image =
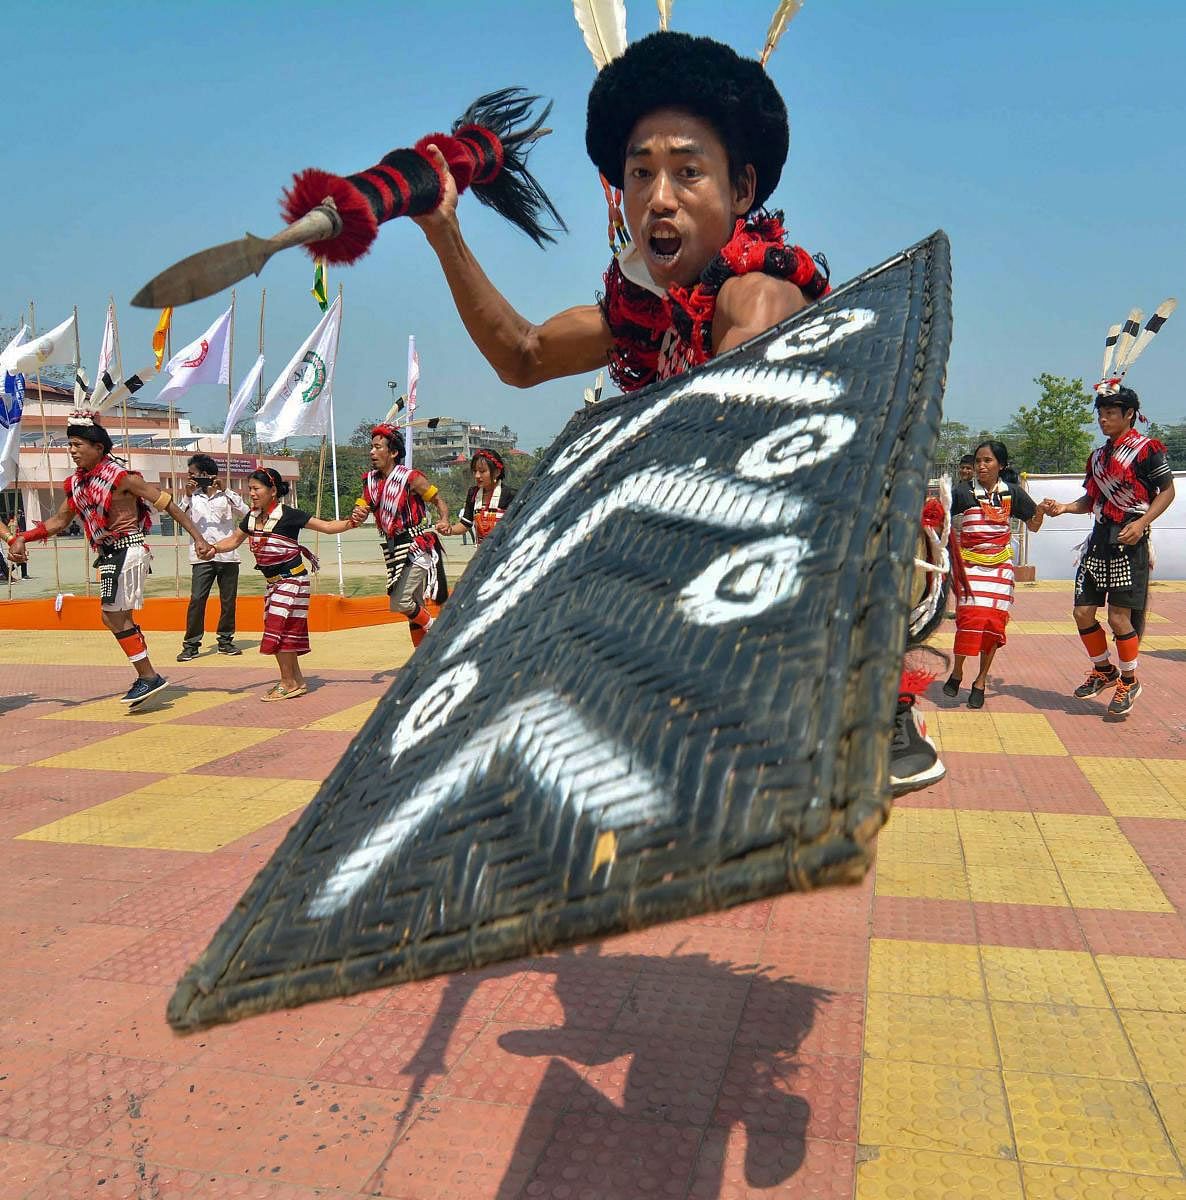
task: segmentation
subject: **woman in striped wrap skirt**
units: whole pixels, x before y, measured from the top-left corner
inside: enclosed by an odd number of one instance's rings
[[[268,702],[290,699],[307,693],[307,684],[299,665],[299,657],[310,650],[307,618],[310,594],[310,569],[317,570],[317,561],[309,550],[298,543],[299,532],[305,527],[328,535],[344,532],[351,527],[349,520],[324,520],[281,503],[290,486],[273,469],[259,469],[249,477],[248,488],[251,510],[233,534],[213,545],[214,553],[235,549],[246,540],[266,581],[264,609],[264,633],[259,652],[275,655],[281,679],[260,698]]]
[[[1045,517],[1022,487],[1015,471],[1008,467],[1008,449],[999,441],[984,441],[975,449],[973,481],[959,484],[953,495],[952,516],[960,519],[959,545],[968,581],[968,591],[957,603],[953,672],[942,688],[950,698],[959,695],[965,659],[979,655],[980,665],[967,702],[971,709],[983,708],[989,668],[998,649],[1006,643],[1005,631],[1014,599],[1014,565],[1012,559],[1011,520],[1020,520],[1036,533]]]

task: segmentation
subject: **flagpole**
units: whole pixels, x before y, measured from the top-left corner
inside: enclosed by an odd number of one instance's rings
[[[331,381],[329,414],[332,472],[334,495],[334,516],[336,521],[340,519],[339,487],[336,451],[336,437],[334,417],[333,390]],[[336,535],[339,584],[339,596],[344,597],[344,579],[342,537],[340,533]],[[340,282],[338,295],[339,315],[335,335],[334,360],[335,373],[339,347],[343,305],[343,288]]]
[[[409,335],[408,354],[408,401],[406,409],[405,438],[405,454],[404,465],[410,470],[413,466],[413,433],[412,426],[417,399],[418,381],[419,374],[417,365],[415,377],[413,379],[413,361],[415,353],[414,335]]]
[[[117,312],[113,296],[109,296],[109,309],[112,319],[112,325],[114,337],[116,362],[121,386],[125,380],[122,362],[122,352],[120,343]],[[130,464],[131,454],[127,404],[130,394],[125,394],[121,400],[124,445],[125,455]]]
[[[174,409],[173,394],[170,390],[169,395],[167,426],[169,461],[170,491],[175,487],[176,478],[174,434]],[[178,528],[175,521],[173,525],[175,597],[180,598],[180,550]],[[165,362],[172,360],[171,342],[171,326],[166,331],[166,351]]]
[[[236,290],[232,288],[231,297],[231,318],[229,331],[228,356],[228,378],[227,382],[228,396],[228,417],[233,400],[233,386],[234,339],[236,300]],[[226,439],[226,459],[227,491],[231,489],[231,439],[232,433],[228,432]]]
[[[74,309],[75,352],[76,365],[76,388],[79,374],[82,370],[80,334],[78,320],[77,306],[75,304]],[[89,599],[91,592],[90,569],[85,537],[81,547],[83,558],[83,575],[85,590],[85,594]]]
[[[326,436],[323,435],[321,441],[317,482],[315,509],[314,515],[320,518],[320,512],[322,499],[324,470],[326,454]],[[314,556],[319,558],[319,546],[320,532],[315,532]],[[311,582],[311,590],[316,591],[318,575],[314,573]]]
[[[40,368],[38,364],[35,374],[43,436],[43,450],[50,487],[51,507],[53,494],[52,466],[49,455],[49,441],[47,421],[44,406]],[[54,561],[56,590],[60,594],[62,590],[60,571],[58,543],[57,538],[53,538]],[[35,301],[29,300],[31,341],[36,341]]]

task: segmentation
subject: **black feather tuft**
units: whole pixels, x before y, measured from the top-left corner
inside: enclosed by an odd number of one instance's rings
[[[468,125],[480,126],[494,133],[501,143],[503,151],[502,168],[490,182],[473,184],[470,189],[480,201],[520,228],[539,245],[555,241],[551,230],[540,220],[544,214],[550,215],[557,229],[567,232],[567,227],[544,190],[527,168],[527,156],[538,138],[552,107],[550,101],[537,114],[532,111],[541,97],[527,95],[520,87],[509,87],[485,95],[477,99],[453,126],[453,133]]]

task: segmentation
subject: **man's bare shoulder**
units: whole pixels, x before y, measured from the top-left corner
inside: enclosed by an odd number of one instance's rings
[[[728,279],[722,286],[718,295],[718,310],[722,307],[736,320],[742,320],[749,324],[748,317],[760,308],[774,307],[786,309],[785,317],[806,306],[807,301],[800,288],[790,281],[755,271]]]
[[[752,272],[726,280],[719,291],[713,327],[713,342],[719,354],[761,333],[805,308],[808,302],[799,287],[789,281],[759,272]]]

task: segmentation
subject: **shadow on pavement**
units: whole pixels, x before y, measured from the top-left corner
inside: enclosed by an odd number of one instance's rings
[[[523,1197],[545,1156],[554,1164],[561,1142],[556,1135],[566,1113],[723,1130],[740,1123],[749,1135],[744,1172],[749,1187],[771,1189],[792,1178],[803,1164],[811,1105],[794,1092],[798,1050],[831,992],[772,975],[763,967],[719,962],[702,953],[604,955],[596,944],[539,959],[503,964],[450,978],[433,1022],[405,1070],[416,1076],[406,1110],[396,1126],[403,1133],[417,1099],[431,1090],[426,1081],[447,1071],[442,1052],[473,991],[485,980],[531,971],[552,976],[563,1015],[561,1025],[507,1030],[498,1042],[510,1054],[551,1059],[528,1110],[495,1200]],[[697,1198],[719,1196],[724,1172],[723,1154],[702,1154],[693,1171]],[[623,1181],[602,1180],[606,1195],[630,1194],[630,1178],[670,1171],[670,1161],[622,1161]],[[589,1074],[627,1056],[630,1062],[617,1100],[592,1082]],[[773,1159],[753,1151],[760,1134],[777,1135],[791,1149]]]

